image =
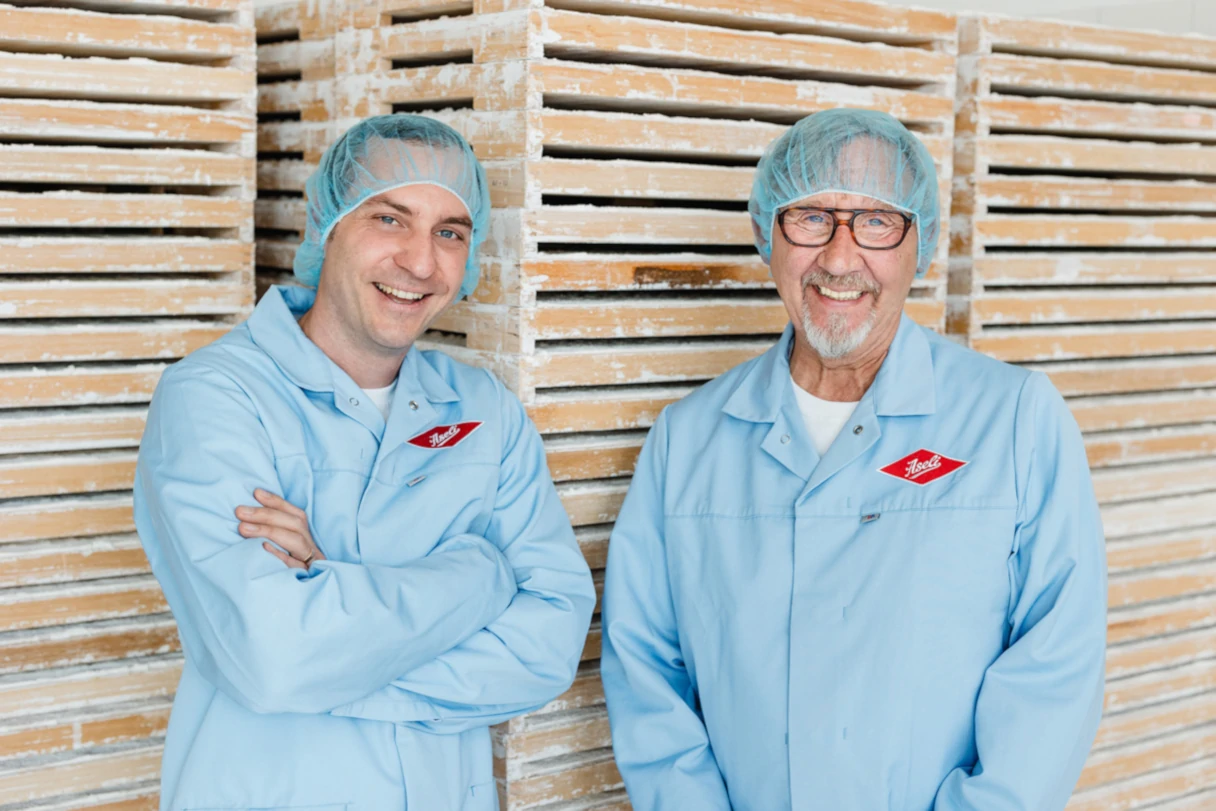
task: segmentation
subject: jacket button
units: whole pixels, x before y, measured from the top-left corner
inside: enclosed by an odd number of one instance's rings
[[[418,410],[418,405],[416,401],[412,400],[408,403],[410,409],[415,411]]]
[[[859,425],[854,427],[853,432],[855,435],[859,435],[863,433],[863,426]]]
[[[359,400],[355,398],[351,397],[349,401],[352,406],[358,406],[359,404]]]
[[[788,444],[791,440],[790,435],[786,434],[781,436],[780,441],[783,444]]]

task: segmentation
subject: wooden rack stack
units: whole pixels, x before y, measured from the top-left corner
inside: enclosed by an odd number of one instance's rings
[[[430,341],[463,360],[491,368],[518,393],[546,440],[550,467],[596,577],[604,565],[607,539],[646,430],[662,407],[769,346],[788,320],[754,247],[746,206],[753,168],[765,146],[797,119],[825,107],[856,106],[889,111],[921,135],[939,165],[945,214],[950,208],[956,17],[849,0],[808,3],[791,0],[369,0],[325,3],[295,1],[259,10],[260,86],[258,244],[259,287],[285,279],[303,224],[302,183],[329,142],[367,114],[409,111],[435,115],[465,133],[488,168],[496,211],[479,290],[440,321]],[[598,678],[598,619],[584,651],[584,667],[574,688],[550,707],[494,731],[502,809],[625,809]],[[944,328],[946,239],[936,263],[907,308],[920,322]]]
[[[982,352],[1045,371],[1068,398],[1085,437],[1108,539],[1110,598],[1107,715],[1070,809],[1111,811],[1167,801],[1153,808],[1198,809],[1216,805],[1216,635],[1216,255],[1216,63],[1216,39],[1150,34],[1060,23],[979,17],[961,23],[949,328]]]
[[[175,627],[133,531],[130,486],[147,402],[165,365],[216,338],[249,313],[253,302],[253,204],[255,192],[255,51],[252,0],[73,0],[41,3],[19,0],[0,11],[0,809],[155,809],[161,740],[180,667]]]

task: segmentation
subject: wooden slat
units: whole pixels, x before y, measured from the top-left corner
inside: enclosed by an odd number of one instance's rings
[[[1132,572],[1112,576],[1108,591],[1108,602],[1111,607],[1124,606],[1216,590],[1216,563],[1203,563],[1189,562],[1183,565],[1159,567],[1146,572]]]
[[[1109,543],[1107,547],[1107,561],[1111,579],[1124,573],[1130,573],[1139,568],[1170,565],[1216,557],[1216,526],[1200,528],[1179,533],[1172,533]],[[1216,460],[1205,460],[1206,466],[1216,466]]]
[[[615,437],[590,440],[553,440],[546,443],[546,455],[550,474],[555,482],[608,478],[631,475],[645,436],[640,434],[630,434],[623,437]]]
[[[1133,746],[1099,752],[1090,757],[1076,787],[1078,791],[1131,776],[1147,773],[1205,757],[1216,756],[1216,725],[1209,725],[1193,730],[1187,730],[1158,738]]]
[[[1193,177],[1216,176],[1216,148],[1199,144],[1171,144],[1068,138],[1028,135],[999,135],[978,138],[975,145],[978,160],[989,167],[1105,173],[1114,174],[1133,171],[1139,174],[1156,173]]]
[[[1114,290],[1089,290],[1081,289],[1035,292],[986,293],[972,302],[973,318],[984,324],[1004,325],[1023,324],[1165,320],[1212,317],[1216,316],[1216,287],[1193,287],[1179,286],[1167,288],[1125,288]]]
[[[1114,505],[1107,505],[1102,508],[1102,519],[1107,539],[1200,526],[1209,523],[1216,512],[1216,489],[1209,492]]]
[[[162,753],[162,745],[154,744],[112,753],[84,756],[47,764],[40,764],[0,771],[0,795],[18,802],[38,800],[61,795],[87,792],[127,785],[158,777]]]
[[[65,537],[77,537],[89,535],[102,535],[133,531],[132,502],[130,495],[105,495],[93,497],[83,497],[12,502],[0,505],[0,542],[6,543]]]
[[[1216,758],[1207,758],[1158,771],[1126,781],[1075,794],[1066,808],[1070,811],[1119,811],[1142,807],[1158,801],[1191,793],[1211,785],[1216,779]]]
[[[1216,385],[1216,355],[1197,355],[1192,357],[1184,357],[1062,363],[1058,364],[1027,364],[1048,374],[1057,388],[1066,396],[1074,396],[1209,387]]]
[[[143,403],[149,401],[166,363],[143,363],[145,364],[90,367],[62,367],[32,368],[24,367],[0,375],[0,408],[35,408],[51,406]]]
[[[1211,143],[1214,139],[1211,134],[1216,123],[1216,111],[1194,107],[1158,105],[1130,105],[1113,102],[994,95],[975,102],[981,120],[993,130],[1037,131],[1046,134],[1074,134],[1100,137],[1118,135],[1139,139],[1172,138]]]
[[[1106,431],[1209,421],[1216,412],[1216,391],[1207,389],[1202,390],[1074,399],[1068,404],[1082,431]]]
[[[565,195],[671,199],[745,201],[749,199],[754,171],[749,167],[732,167],[664,162],[617,160],[608,161],[547,158],[527,164],[529,182],[535,184],[547,195]]]
[[[976,219],[974,225],[977,238],[986,246],[1097,247],[1175,247],[1179,248],[1216,247],[1216,220],[1196,217],[1154,217],[1075,215],[1006,215],[990,214]]]
[[[541,291],[609,291],[685,289],[773,289],[773,283],[769,267],[757,258],[689,254],[647,255],[608,257],[574,254],[548,254],[521,260],[520,271],[524,284]]]
[[[64,326],[7,326],[0,320],[0,360],[6,363],[25,363],[81,361],[101,361],[179,358],[220,338],[231,328],[231,324],[181,319],[165,320],[131,324],[123,323],[87,322]],[[110,305],[125,308],[137,308],[157,299],[157,295],[141,295],[142,289],[131,296],[131,301],[110,300]],[[195,305],[185,294],[168,300],[179,306],[183,304]],[[159,300],[163,305],[167,299],[167,290],[161,290]],[[203,290],[203,296],[212,296],[215,290]],[[236,309],[240,311],[251,304],[242,303]]]
[[[105,409],[77,409],[36,411],[0,412],[0,454],[35,453],[44,452],[112,448],[132,448],[137,446],[145,425],[146,409],[141,407],[116,407]]]
[[[161,101],[178,103],[236,101],[254,93],[254,76],[247,71],[233,68],[218,68],[161,62],[154,63],[97,57],[80,59],[38,54],[13,54],[0,51],[0,94],[30,97],[153,102]]]
[[[771,2],[742,4],[728,0],[562,0],[552,5],[579,10],[724,25],[732,27],[791,33],[848,34],[850,38],[919,43],[941,42],[952,43],[956,36],[956,16],[941,11],[904,7],[865,0],[818,0],[812,5],[796,0],[775,0]]]
[[[994,327],[981,324],[974,325],[981,330],[971,338],[971,348],[1010,362],[1114,358],[1146,356],[1185,355],[1215,351],[1214,322],[1198,320],[1178,323],[1128,323],[1115,326],[1091,325]]]
[[[1074,209],[1115,212],[1137,210],[1157,212],[1210,212],[1216,209],[1216,186],[1188,181],[1169,182],[1161,181],[1121,180],[1068,177],[995,175],[978,178],[976,182],[976,202],[987,207],[1016,208]]]
[[[138,537],[132,534],[109,537],[7,545],[0,549],[0,588],[77,582],[149,573],[150,569]]]
[[[754,240],[749,217],[745,212],[730,212],[699,209],[643,209],[626,207],[574,206],[546,206],[526,215],[526,226],[530,235],[541,242],[628,243],[720,245],[752,245]]]
[[[1115,679],[1155,670],[1160,670],[1188,664],[1202,658],[1210,657],[1213,646],[1216,642],[1216,628],[1207,627],[1168,636],[1109,647],[1107,654],[1107,679]]]
[[[201,279],[177,280],[72,280],[0,282],[0,319],[69,318],[119,316],[147,316],[237,314],[246,312],[253,307],[253,292],[248,282],[225,280],[214,281]]]
[[[139,662],[110,663],[49,674],[37,674],[0,680],[0,714],[9,719],[19,717],[69,711],[104,703],[172,696],[180,679],[182,666],[180,656],[168,656]]]
[[[1079,95],[1093,98],[1139,100],[1161,100],[1179,104],[1209,104],[1216,99],[1216,76],[1201,71],[1120,65],[1091,61],[999,54],[979,57],[976,67],[980,75],[991,84],[993,90],[1000,93],[1034,91],[1055,96]]]
[[[193,195],[149,194],[109,194],[78,192],[50,192],[39,194],[0,192],[0,227],[33,228],[48,227],[97,228],[148,228],[171,227],[202,228],[239,228],[248,223],[249,202],[234,198]]]
[[[614,521],[628,489],[628,482],[611,481],[606,483],[574,483],[561,486],[558,490],[563,506],[566,510],[573,525],[578,526],[607,523]]]
[[[1093,471],[1095,490],[1101,502],[1107,503],[1197,492],[1206,489],[1209,482],[1216,481],[1216,458],[1202,458],[1197,460],[1170,461],[1152,464],[1100,469]]]
[[[249,185],[253,169],[253,160],[239,155],[199,150],[171,149],[122,149],[91,147],[0,145],[0,181],[31,183],[216,186]]]
[[[1011,253],[985,255],[975,259],[973,271],[975,278],[988,286],[1031,285],[1134,284],[1189,283],[1216,281],[1216,256],[1209,253],[1172,252],[1168,254],[1102,253]]]
[[[68,454],[61,453],[32,456],[0,457],[0,499],[35,497],[124,490],[132,487],[136,458],[133,451],[111,451]]]
[[[252,245],[234,240],[212,240],[193,237],[112,237],[82,238],[66,236],[51,238],[0,238],[0,273],[17,274],[138,273],[212,273],[245,271],[252,267]]]
[[[1210,455],[1216,452],[1216,421],[1192,426],[1176,426],[1100,434],[1085,438],[1086,449],[1091,467],[1095,469],[1111,466],[1190,458]]]
[[[0,673],[14,674],[95,664],[118,660],[134,660],[139,658],[179,652],[181,647],[176,627],[169,613],[114,620],[0,636]]]
[[[144,740],[150,738],[163,738],[166,733],[171,704],[163,699],[134,706],[125,706],[93,713],[74,718],[58,718],[0,726],[0,758],[42,756],[73,750],[80,750]]]
[[[543,18],[543,33],[546,55],[579,58],[595,55],[610,62],[632,62],[645,58],[666,66],[697,67],[715,70],[745,66],[765,75],[796,76],[808,73],[841,75],[854,80],[864,79],[880,85],[882,81],[951,83],[954,78],[954,59],[947,53],[818,37],[721,28],[660,20],[573,12],[548,9]]]
[[[531,380],[536,387],[599,386],[646,382],[653,383],[710,379],[763,352],[772,345],[769,341],[739,341],[704,344],[631,347],[627,345],[607,345],[602,349],[568,349],[539,351],[531,362]]]
[[[649,68],[616,64],[600,65],[545,60],[532,63],[532,78],[545,96],[566,101],[613,101],[639,111],[740,115],[748,114],[754,117],[804,115],[841,106],[854,106],[886,112],[906,123],[930,124],[948,122],[953,113],[953,99],[919,92],[877,87],[864,88],[805,80],[800,81],[730,76],[690,70]],[[409,100],[394,95],[389,100],[400,101]]]
[[[25,141],[73,143],[129,143],[162,146],[173,144],[238,144],[248,134],[255,131],[256,123],[251,116],[234,112],[163,105],[107,103],[71,100],[19,99],[0,99],[0,135],[8,139]]]
[[[1216,597],[1207,595],[1196,597],[1188,597],[1171,601],[1112,610],[1110,614],[1107,637],[1108,646],[1145,640],[1151,637],[1184,632],[1204,628],[1213,624],[1213,612],[1216,608]],[[1177,689],[1194,687],[1189,681],[1185,683],[1170,683]],[[1209,676],[1205,675],[1200,686],[1205,689],[1216,685],[1208,683]],[[1153,700],[1160,700],[1162,693],[1150,693]]]
[[[194,61],[225,58],[253,52],[253,33],[240,26],[161,16],[133,18],[128,16],[75,10],[0,7],[0,47],[10,50],[36,51],[76,56],[147,57],[184,59]]]
[[[659,389],[590,390],[573,395],[540,395],[526,407],[528,415],[542,434],[555,434],[594,431],[615,431],[650,427],[662,408],[693,391],[690,387],[668,388]]]
[[[602,152],[659,154],[675,157],[715,156],[758,159],[766,146],[787,128],[780,125],[754,121],[709,120],[686,117],[581,111],[543,110],[535,115],[535,125],[544,146]]]
[[[1216,64],[1216,49],[1211,38],[1115,28],[1103,26],[997,16],[981,17],[982,31],[992,50],[1094,59],[1150,65],[1159,64],[1190,66]]]
[[[82,585],[22,588],[0,591],[0,631],[9,631],[155,614],[169,611],[158,582],[149,575]]]
[[[601,750],[574,758],[563,758],[557,765],[545,764],[542,769],[528,770],[509,782],[508,801],[503,811],[517,811],[616,789],[623,785],[610,750]]]

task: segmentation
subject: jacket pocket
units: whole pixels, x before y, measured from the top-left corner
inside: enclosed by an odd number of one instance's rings
[[[462,811],[498,811],[496,781],[491,781],[471,786]]]

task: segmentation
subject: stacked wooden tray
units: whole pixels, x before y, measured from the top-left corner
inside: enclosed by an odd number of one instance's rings
[[[253,301],[253,199],[255,192],[255,77],[252,0],[71,0],[0,6],[0,809],[155,808],[160,746],[180,665],[173,623],[133,531],[130,486],[147,403],[164,366],[218,337],[249,312]]]
[[[956,20],[952,15],[845,0],[812,3],[722,0],[371,0],[325,3],[295,1],[259,10],[260,68],[259,284],[283,280],[303,224],[302,181],[334,137],[363,116],[391,112],[420,112],[442,118],[467,136],[488,168],[495,210],[479,289],[438,323],[427,341],[461,359],[491,368],[518,393],[546,440],[551,470],[597,578],[605,562],[607,539],[646,431],[662,406],[771,345],[787,320],[764,265],[756,257],[746,205],[754,166],[766,145],[797,119],[818,110],[850,105],[890,111],[922,136],[938,163],[946,218],[951,186]],[[598,675],[598,619],[584,651],[584,669],[572,691],[544,710],[495,731],[497,765],[503,809],[625,808],[626,802],[612,758]],[[945,327],[945,239],[936,265],[914,292],[907,310],[922,323]]]
[[[1066,395],[1083,430],[1109,539],[1110,615],[1107,715],[1071,808],[1109,811],[1171,800],[1170,809],[1216,806],[1216,434],[1216,205],[1216,40],[984,17],[964,19],[960,31],[959,106],[950,284],[950,329],[981,351],[1045,371]]]

